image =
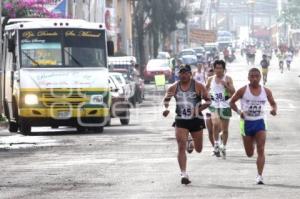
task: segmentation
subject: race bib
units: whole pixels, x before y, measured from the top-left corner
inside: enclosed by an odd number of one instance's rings
[[[262,106],[260,105],[250,105],[247,112],[248,116],[254,117],[258,117],[258,116],[262,115]]]
[[[193,116],[193,111],[191,107],[182,107],[180,113],[181,111],[181,118],[189,119],[190,118]]]
[[[223,93],[215,93],[214,100],[215,101],[223,101],[224,99]]]

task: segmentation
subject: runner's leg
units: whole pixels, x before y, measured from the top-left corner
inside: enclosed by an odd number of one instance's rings
[[[257,162],[257,166],[258,174],[261,175],[262,175],[265,163],[265,155],[264,151],[266,138],[266,132],[264,131],[259,131],[255,136],[256,143],[257,147],[257,155],[258,153]]]
[[[191,134],[193,138],[195,151],[199,153],[201,153],[203,146],[203,131],[201,130],[202,131],[192,132]]]
[[[255,141],[254,137],[250,136],[243,136],[242,139],[243,137],[243,142],[245,151],[247,156],[250,157],[252,157],[254,154],[254,141]]]
[[[176,138],[178,146],[178,161],[181,172],[186,172],[187,157],[186,156],[186,145],[188,137],[188,133],[189,133],[187,129],[180,128],[176,127],[175,129],[176,133]]]
[[[226,146],[228,138],[228,131],[230,119],[221,119],[222,135],[222,141],[224,146]]]
[[[213,128],[211,116],[209,118],[207,115],[206,120],[206,126],[208,133],[209,140],[212,146],[214,146],[213,130],[212,128]]]

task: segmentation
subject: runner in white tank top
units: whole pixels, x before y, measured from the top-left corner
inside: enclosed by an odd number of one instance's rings
[[[213,76],[212,81],[211,79],[210,93],[212,101],[211,107],[215,108],[216,109],[226,108],[230,108],[229,101],[229,93],[228,93],[226,88],[225,87],[221,82],[217,83],[216,80],[216,76]],[[227,77],[225,74],[222,79],[222,81],[226,82]]]
[[[210,105],[210,110],[212,114],[213,133],[214,139],[214,152],[217,157],[220,157],[222,152],[224,160],[226,157],[226,146],[228,138],[228,130],[230,118],[232,114],[231,109],[229,103],[229,98],[233,95],[235,91],[231,77],[225,74],[226,67],[226,63],[222,60],[217,60],[213,63],[215,75],[208,79],[206,86],[211,96],[212,102],[211,107]],[[221,138],[223,143],[219,147],[219,138],[220,128],[222,133]]]
[[[264,119],[265,113],[265,108],[267,100],[267,95],[264,87],[261,87],[261,91],[259,95],[257,96],[253,95],[250,90],[249,85],[247,85],[246,88],[246,90],[241,100],[241,110],[244,114],[244,120],[248,121],[252,121]]]
[[[270,112],[274,117],[277,113],[277,106],[275,101],[270,90],[260,85],[261,75],[260,71],[256,68],[252,68],[249,72],[248,77],[250,84],[238,90],[232,98],[230,104],[231,108],[238,113],[241,117],[241,121],[240,125],[245,151],[248,157],[252,157],[254,153],[255,144],[257,148],[257,168],[258,174],[256,178],[256,184],[263,184],[263,180],[262,175],[264,167],[265,161],[265,156],[264,151],[266,139],[266,126],[264,121],[265,113],[266,102],[268,101],[272,108]],[[241,110],[239,110],[236,104],[237,100],[241,100]]]
[[[206,80],[205,71],[204,65],[201,63],[199,63],[198,66],[197,70],[193,75],[193,79],[199,83],[200,83],[204,85],[206,84]]]

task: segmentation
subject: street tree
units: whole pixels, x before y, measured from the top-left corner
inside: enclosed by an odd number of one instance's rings
[[[298,0],[289,0],[288,3],[284,9],[283,9],[279,19],[282,22],[289,24],[294,28],[299,28],[300,26],[300,1]]]
[[[186,23],[187,12],[186,9],[181,6],[181,0],[166,0],[162,1],[158,0],[133,0],[134,10],[134,27],[136,32],[137,40],[138,51],[141,63],[144,64],[145,62],[145,52],[144,43],[145,35],[148,34],[152,44],[153,48],[152,56],[156,58],[160,44],[164,45],[168,37],[173,31],[177,29],[176,24],[180,22]]]
[[[44,5],[45,4],[53,3],[55,1],[53,0],[20,0],[16,1],[10,0],[6,0],[5,2],[4,0],[4,5],[2,11],[2,15],[6,17],[12,18],[33,17],[60,17],[60,16],[47,10]]]

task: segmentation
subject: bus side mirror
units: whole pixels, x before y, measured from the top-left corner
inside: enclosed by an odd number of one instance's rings
[[[114,54],[114,42],[112,41],[107,41],[108,56],[113,56]]]
[[[15,42],[13,38],[10,38],[8,41],[8,48],[9,52],[14,52],[15,50]]]

